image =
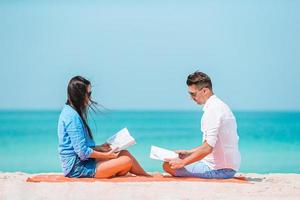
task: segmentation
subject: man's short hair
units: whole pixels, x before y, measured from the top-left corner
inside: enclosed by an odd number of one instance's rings
[[[188,86],[195,85],[199,88],[197,89],[201,89],[205,87],[209,88],[212,92],[212,84],[211,80],[208,75],[202,72],[196,71],[188,76],[187,79],[186,83]]]

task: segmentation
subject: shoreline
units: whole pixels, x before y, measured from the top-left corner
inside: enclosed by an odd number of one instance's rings
[[[99,197],[99,199],[139,199],[143,198],[143,200],[154,199],[229,199],[299,199],[300,193],[300,174],[289,173],[285,174],[279,173],[264,174],[250,173],[237,173],[246,177],[251,184],[243,184],[216,182],[185,182],[181,181],[163,182],[78,182],[48,183],[43,182],[37,183],[32,183],[26,182],[27,178],[38,174],[31,174],[20,172],[0,172],[0,199],[11,199],[15,200],[22,199],[61,199],[62,196],[65,199],[90,199],[93,197]],[[51,173],[42,173],[45,174],[53,174]]]

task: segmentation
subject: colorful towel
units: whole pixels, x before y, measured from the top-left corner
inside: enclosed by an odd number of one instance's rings
[[[28,178],[26,182],[168,182],[172,181],[181,182],[183,181],[188,182],[210,182],[231,183],[249,183],[247,179],[245,177],[241,176],[236,177],[229,179],[208,179],[198,178],[182,177],[178,177],[164,176],[160,174],[156,174],[151,177],[146,177],[129,175],[120,177],[116,177],[107,179],[85,178],[71,178],[65,177],[61,174],[40,174]]]

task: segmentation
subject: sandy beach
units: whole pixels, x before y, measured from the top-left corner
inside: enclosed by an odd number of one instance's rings
[[[14,200],[23,199],[70,199],[74,200],[79,199],[144,199],[142,200],[152,199],[231,199],[299,199],[300,195],[300,174],[241,174],[249,179],[249,184],[228,183],[214,182],[128,182],[122,183],[118,182],[89,182],[91,183],[81,182],[53,183],[32,183],[26,182],[27,178],[34,175],[20,172],[10,173],[1,172],[0,175],[0,200],[10,199]]]

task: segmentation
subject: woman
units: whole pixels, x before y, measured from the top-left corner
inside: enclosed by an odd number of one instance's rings
[[[70,81],[68,85],[68,99],[60,115],[58,123],[59,154],[64,175],[68,177],[84,177],[107,178],[125,175],[129,172],[133,174],[144,176],[151,176],[146,173],[136,160],[128,151],[124,150],[116,153],[110,148],[108,144],[104,144],[96,147],[91,130],[88,125],[87,118],[88,108],[97,103],[91,100],[91,85],[89,81],[80,76],[75,76]]]

